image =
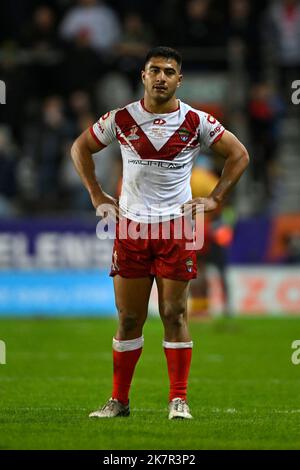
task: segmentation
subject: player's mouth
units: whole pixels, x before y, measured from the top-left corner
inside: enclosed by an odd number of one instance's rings
[[[155,85],[153,88],[158,91],[162,92],[167,91],[167,87],[160,85]]]

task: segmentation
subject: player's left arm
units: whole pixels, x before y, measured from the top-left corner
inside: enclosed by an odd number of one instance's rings
[[[193,209],[193,214],[196,213],[195,204],[204,204],[204,212],[210,212],[215,210],[222,204],[249,164],[249,156],[245,146],[237,139],[238,138],[226,129],[221,138],[215,143],[211,145],[211,149],[218,154],[225,158],[225,162],[221,176],[216,186],[208,197],[204,198],[198,198],[191,200],[188,204],[192,203]]]

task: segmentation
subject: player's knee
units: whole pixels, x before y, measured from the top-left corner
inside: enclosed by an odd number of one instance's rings
[[[178,328],[182,326],[185,322],[186,320],[186,308],[185,304],[175,304],[167,302],[162,306],[161,311],[161,317],[164,323],[173,327],[177,327]]]
[[[124,332],[128,333],[142,326],[142,324],[141,320],[137,314],[125,311],[126,310],[119,309],[119,320],[120,326]]]

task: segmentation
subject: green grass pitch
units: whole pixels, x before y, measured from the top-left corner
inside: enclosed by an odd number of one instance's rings
[[[300,337],[300,318],[242,318],[191,323],[194,351],[190,377],[189,402],[194,419],[190,421],[168,421],[167,414],[168,381],[165,359],[162,349],[162,325],[158,319],[149,319],[144,330],[145,342],[144,350],[137,367],[131,393],[131,417],[108,420],[89,420],[87,414],[109,398],[111,390],[111,341],[116,325],[116,319],[0,319],[0,339],[6,342],[7,365],[0,365],[0,449],[145,449],[165,450],[212,449],[300,449],[300,365],[293,365],[291,343]]]

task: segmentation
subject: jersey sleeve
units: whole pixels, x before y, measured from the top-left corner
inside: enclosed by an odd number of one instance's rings
[[[204,144],[204,146],[209,147],[213,144],[220,140],[225,131],[225,129],[221,123],[213,116],[206,113],[201,113],[200,118],[199,135],[199,139],[200,143]]]
[[[97,143],[102,145],[107,146],[113,142],[116,138],[115,116],[117,109],[106,113],[96,122],[90,128],[90,132],[93,137]]]

